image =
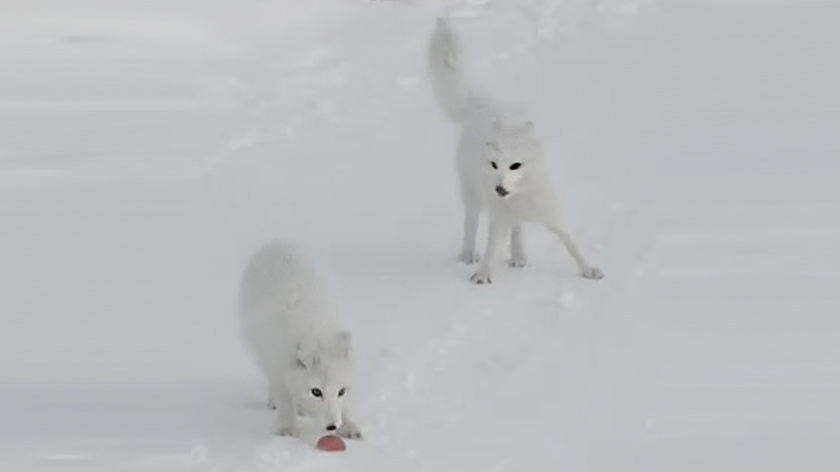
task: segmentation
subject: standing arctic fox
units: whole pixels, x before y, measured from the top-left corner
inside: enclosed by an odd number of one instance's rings
[[[351,390],[353,374],[353,355],[351,335],[340,323],[337,305],[313,267],[291,246],[275,242],[264,246],[250,258],[242,278],[239,299],[241,333],[259,368],[268,380],[270,400],[276,408],[276,433],[283,436],[299,436],[298,414],[314,417],[328,431],[333,431],[346,438],[361,438],[361,433],[351,418],[347,398]]]
[[[479,258],[474,248],[479,217],[485,209],[489,214],[489,231],[486,252],[471,280],[477,284],[491,283],[491,271],[500,247],[510,234],[511,248],[510,266],[523,267],[527,263],[522,240],[522,222],[533,222],[543,224],[560,239],[571,255],[585,279],[602,279],[602,271],[588,262],[561,223],[560,207],[545,169],[540,141],[536,134],[533,122],[524,117],[523,108],[518,104],[498,101],[471,90],[463,78],[459,41],[448,18],[439,17],[428,45],[428,69],[435,97],[446,116],[461,126],[456,161],[460,182],[460,191],[465,210],[463,242],[459,260],[469,264],[477,262]]]

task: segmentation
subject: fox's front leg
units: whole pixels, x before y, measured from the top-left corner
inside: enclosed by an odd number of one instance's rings
[[[349,407],[345,407],[342,413],[342,425],[338,428],[337,433],[340,436],[349,439],[361,439],[363,436],[359,428],[353,420],[350,412]]]
[[[552,222],[546,225],[550,231],[556,235],[566,248],[578,267],[580,273],[583,278],[597,280],[602,279],[604,275],[601,269],[590,264],[578,248],[568,233],[564,229],[560,223],[556,222]]]
[[[485,254],[479,265],[477,272],[473,274],[470,280],[474,283],[479,284],[488,284],[492,283],[491,276],[493,265],[496,261],[500,247],[502,243],[511,230],[511,224],[491,215],[491,219],[488,230],[488,240]]]
[[[266,405],[269,409],[274,410],[278,409],[277,408],[275,401],[275,394],[271,385],[269,385],[268,393],[266,401]]]
[[[522,268],[527,266],[527,258],[524,251],[524,247],[522,231],[522,224],[521,222],[514,225],[511,234],[511,257],[509,264],[511,267]]]
[[[466,264],[472,264],[479,261],[479,257],[475,250],[475,242],[479,219],[479,211],[466,204],[465,209],[463,235],[462,248],[458,260]]]
[[[299,437],[300,433],[297,420],[297,413],[298,407],[287,392],[284,389],[279,392],[275,393],[273,398],[276,409],[276,413],[275,434],[282,436],[286,436]]]

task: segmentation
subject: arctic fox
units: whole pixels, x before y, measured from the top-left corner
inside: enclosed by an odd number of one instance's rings
[[[242,277],[239,298],[241,334],[261,371],[268,380],[270,401],[276,408],[276,434],[283,436],[300,436],[298,414],[313,417],[327,430],[348,438],[361,438],[361,432],[352,420],[347,399],[351,391],[353,376],[353,354],[351,334],[340,323],[337,305],[313,267],[291,245],[270,241],[251,257]]]
[[[524,267],[527,263],[522,237],[522,222],[541,223],[559,238],[573,258],[584,278],[601,280],[603,272],[588,262],[561,223],[560,206],[546,173],[540,141],[536,134],[534,123],[525,117],[521,105],[495,100],[470,89],[463,77],[459,41],[448,18],[439,17],[427,47],[429,75],[436,100],[446,116],[461,126],[456,161],[460,182],[460,192],[465,210],[462,248],[458,260],[470,264],[480,259],[474,248],[479,217],[485,209],[489,214],[489,231],[486,251],[470,281],[478,284],[491,283],[491,272],[501,246],[510,235],[512,257],[509,264],[514,267]]]

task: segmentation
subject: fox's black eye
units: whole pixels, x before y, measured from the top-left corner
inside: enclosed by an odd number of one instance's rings
[[[346,392],[346,388],[341,388],[338,392],[338,397],[342,397]]]
[[[312,388],[311,391],[312,395],[317,398],[322,398],[323,396],[323,392],[318,388]]]
[[[516,170],[521,167],[521,163],[520,162],[516,162],[512,164],[509,167],[510,170]]]
[[[497,169],[498,167],[496,162],[495,161],[491,161],[490,163],[493,169]]]

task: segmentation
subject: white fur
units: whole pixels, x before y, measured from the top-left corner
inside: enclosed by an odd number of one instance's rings
[[[270,401],[277,408],[276,434],[296,436],[300,434],[298,413],[313,417],[325,426],[334,425],[339,435],[350,438],[362,437],[359,428],[352,422],[347,401],[353,379],[353,355],[351,335],[340,322],[337,304],[312,266],[292,247],[281,243],[273,242],[264,246],[251,257],[242,277],[239,300],[241,333],[259,368],[268,380]],[[317,398],[312,389],[319,389],[322,395]]]
[[[500,247],[509,235],[511,242],[511,266],[522,267],[527,263],[522,240],[522,222],[534,222],[544,225],[560,239],[575,261],[583,277],[593,279],[602,279],[603,273],[587,261],[563,227],[560,216],[560,206],[548,177],[542,156],[541,145],[533,122],[529,120],[522,106],[516,103],[502,102],[477,93],[469,88],[463,76],[459,42],[449,19],[440,17],[428,45],[428,71],[436,99],[446,116],[461,126],[456,161],[460,184],[460,191],[465,210],[464,234],[460,260],[466,263],[475,263],[479,258],[474,248],[479,216],[487,209],[490,219],[486,252],[471,280],[476,283],[490,283],[492,269]]]

